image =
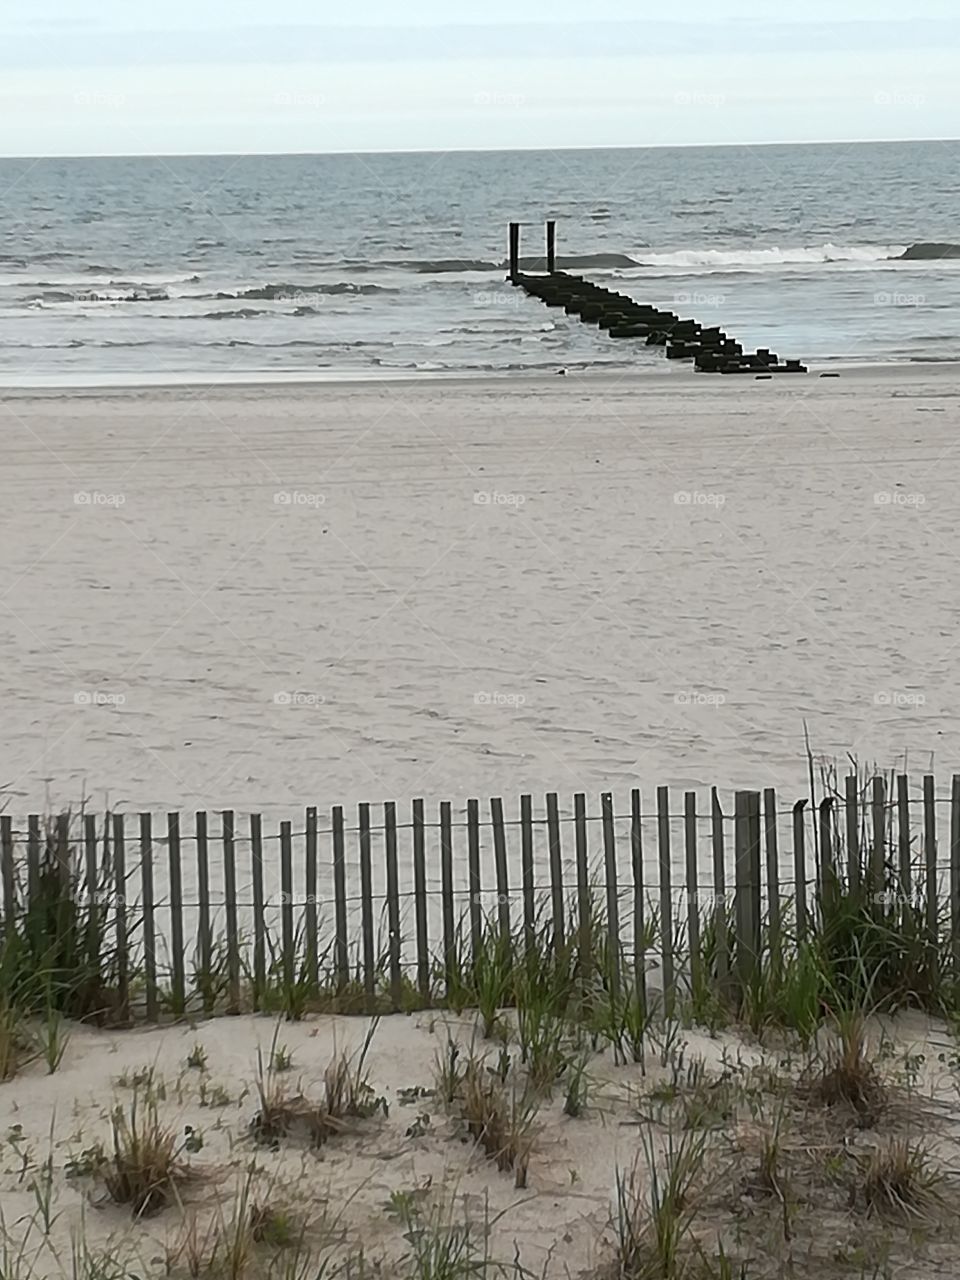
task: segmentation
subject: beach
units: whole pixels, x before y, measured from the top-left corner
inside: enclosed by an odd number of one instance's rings
[[[0,496],[5,534],[0,579],[5,800],[15,814],[87,801],[121,811],[234,808],[294,819],[304,806],[466,798],[638,787],[778,787],[785,802],[806,793],[805,724],[814,753],[947,774],[960,746],[952,675],[957,642],[958,372],[949,365],[845,371],[837,378],[730,379],[681,373],[623,376],[293,383],[2,392],[0,399]]]
[[[702,840],[711,787],[778,788],[781,818],[808,786],[804,731],[820,757],[913,769],[937,768],[942,799],[959,743],[954,706],[957,370],[948,365],[760,379],[667,372],[650,376],[142,386],[6,391],[2,397],[4,803],[19,834],[25,813],[73,807],[151,813],[162,844],[166,810],[185,811],[185,967],[197,982],[194,809],[263,813],[268,837],[284,818],[295,825],[293,880],[301,891],[303,806],[321,807],[320,964],[326,978],[331,932],[327,805],[347,805],[348,944],[353,965],[360,933],[354,804],[396,799],[402,823],[412,797],[451,802],[459,828],[467,797],[502,796],[509,816],[522,792],[558,791],[565,816],[575,790],[616,794],[621,924],[630,922],[629,788],[642,788],[647,892],[659,886],[652,787],[672,788],[674,887],[683,886],[680,789],[696,790]],[[500,1012],[485,1038],[473,995],[375,1021],[325,1013],[326,987],[280,1023],[284,977],[271,960],[271,1015],[250,1014],[246,948],[239,1017],[202,1019],[195,991],[183,1018],[170,1022],[169,849],[156,854],[161,1025],[99,1028],[36,1012],[0,1022],[3,1268],[15,1277],[428,1275],[422,1250],[459,1250],[463,1266],[552,1280],[608,1280],[633,1246],[646,1259],[656,1238],[652,1169],[688,1170],[679,1250],[723,1276],[729,1255],[807,1274],[947,1275],[955,1207],[957,1047],[948,1024],[916,1010],[864,1024],[838,1012],[806,1041],[742,1007],[740,1019],[687,990],[682,923],[678,923],[679,1009],[666,1011],[657,942],[645,954],[651,1017],[628,1050],[605,1005],[535,1027],[534,1005]],[[241,835],[236,894],[228,893],[220,846],[210,852],[216,933],[224,901],[234,901],[245,946],[260,919],[279,937],[277,843],[267,847],[267,908],[250,908],[249,847]],[[473,1115],[477,1092],[442,1093],[452,1043],[519,1145],[511,1158]],[[172,1151],[161,1202],[131,1203],[129,1156],[151,1133]],[[335,1062],[348,1062],[364,1105],[318,1122]],[[134,945],[133,1011],[144,1004],[138,868],[127,904]],[[437,834],[426,840],[431,955],[440,947]],[[403,960],[413,993],[407,832],[401,840]],[[562,1040],[545,1080],[533,1071],[553,1024]],[[836,1053],[855,1064],[849,1093],[833,1099]],[[468,872],[458,829],[452,878],[463,910]],[[374,893],[384,893],[380,832],[374,835]],[[570,830],[563,851],[568,892],[575,877]],[[546,876],[545,832],[536,828],[538,876]],[[517,884],[516,832],[510,831],[509,876]],[[484,829],[485,890],[494,883]],[[588,852],[601,854],[595,820]]]

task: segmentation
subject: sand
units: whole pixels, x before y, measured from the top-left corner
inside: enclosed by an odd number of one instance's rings
[[[66,391],[2,393],[0,428],[0,672],[4,753],[1,779],[13,812],[89,799],[129,810],[226,808],[295,817],[305,804],[451,799],[458,811],[466,797],[608,788],[778,786],[788,801],[805,792],[804,721],[817,752],[940,771],[942,786],[960,753],[954,669],[959,638],[955,562],[959,524],[958,372],[946,366],[761,381],[688,375]]]
[[[678,1143],[684,1127],[663,1097],[685,1097],[690,1064],[702,1059],[706,1099],[715,1098],[722,1079],[745,1087],[734,1112],[699,1118],[714,1151],[695,1202],[705,1248],[736,1220],[741,1241],[755,1234],[764,1259],[780,1216],[776,1201],[740,1187],[756,1164],[758,1136],[781,1123],[784,1179],[790,1169],[792,1234],[784,1247],[798,1267],[789,1274],[860,1274],[836,1263],[860,1249],[914,1260],[889,1275],[946,1275],[952,1232],[927,1228],[919,1233],[845,1209],[846,1185],[855,1185],[857,1161],[893,1135],[927,1141],[940,1167],[956,1168],[960,1147],[956,1116],[956,1073],[938,1056],[955,1049],[944,1026],[914,1015],[872,1029],[869,1052],[881,1057],[891,1105],[876,1127],[856,1126],[847,1115],[788,1110],[771,1083],[758,1089],[757,1080],[798,1079],[803,1058],[797,1049],[749,1044],[740,1035],[676,1029],[671,1049],[651,1034],[646,1064],[614,1065],[608,1053],[589,1056],[587,1108],[578,1118],[564,1115],[564,1084],[540,1102],[525,1188],[517,1189],[512,1172],[501,1172],[462,1133],[436,1096],[434,1064],[451,1039],[498,1062],[498,1044],[480,1039],[471,1017],[437,1013],[380,1020],[366,1060],[371,1087],[387,1102],[388,1112],[352,1122],[318,1151],[293,1133],[272,1147],[255,1143],[249,1125],[257,1113],[258,1054],[269,1070],[272,1048],[282,1046],[293,1056],[289,1071],[271,1077],[289,1092],[323,1097],[323,1073],[334,1054],[357,1052],[369,1028],[365,1019],[316,1018],[277,1027],[269,1018],[244,1017],[162,1029],[112,1033],[73,1026],[61,1065],[53,1075],[38,1061],[0,1087],[0,1200],[8,1257],[24,1257],[20,1280],[70,1275],[71,1240],[81,1235],[93,1254],[107,1249],[137,1276],[187,1273],[184,1255],[169,1261],[194,1221],[198,1241],[211,1240],[218,1224],[228,1233],[252,1162],[255,1167],[248,1204],[268,1205],[307,1227],[305,1243],[316,1254],[342,1260],[362,1247],[384,1276],[407,1275],[399,1261],[410,1249],[390,1196],[406,1192],[433,1226],[470,1223],[496,1260],[510,1263],[515,1256],[541,1280],[605,1277],[613,1254],[617,1172],[647,1178],[640,1134]],[[90,1172],[90,1154],[98,1143],[111,1150],[110,1110],[119,1105],[128,1113],[136,1093],[142,1114],[151,1099],[183,1143],[189,1125],[201,1149],[182,1155],[195,1176],[163,1211],[137,1219],[106,1195],[102,1178]],[[317,1273],[267,1271],[274,1249],[256,1248],[247,1275]],[[955,1188],[945,1189],[948,1223],[956,1221]],[[206,1055],[202,1071],[186,1063],[198,1044]],[[512,1080],[519,1089],[524,1075],[513,1044]],[[819,1169],[820,1190],[806,1186],[809,1169]],[[45,1189],[46,1216],[38,1209],[37,1188]]]

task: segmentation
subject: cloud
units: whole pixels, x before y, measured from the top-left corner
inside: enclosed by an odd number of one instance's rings
[[[124,67],[195,64],[234,66],[257,63],[316,64],[462,60],[486,57],[519,59],[598,58],[620,59],[643,56],[752,54],[901,51],[960,47],[960,21],[924,19],[861,22],[727,20],[696,24],[668,21],[519,22],[511,24],[450,24],[430,26],[231,25],[205,30],[128,30],[80,25],[66,30],[62,25],[0,30],[0,66],[11,69],[62,67]]]

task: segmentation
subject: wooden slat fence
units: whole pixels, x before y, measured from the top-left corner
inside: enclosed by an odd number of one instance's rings
[[[943,790],[929,774],[915,787],[907,776],[850,777],[833,793],[781,804],[774,790],[657,792],[571,796],[470,799],[462,809],[444,801],[432,812],[419,797],[408,806],[359,804],[355,820],[339,805],[326,814],[314,805],[269,833],[261,815],[149,813],[14,818],[0,814],[0,934],[9,935],[28,919],[52,864],[68,875],[84,905],[87,953],[109,958],[120,1001],[146,1019],[269,1007],[271,991],[296,986],[356,995],[357,1007],[406,1008],[444,1000],[493,932],[518,954],[545,945],[571,947],[580,964],[602,943],[610,963],[610,981],[659,992],[669,1008],[679,989],[700,983],[706,961],[722,989],[743,990],[764,961],[777,964],[814,929],[831,895],[856,892],[880,911],[917,911],[933,968],[945,966],[960,981],[960,774]]]

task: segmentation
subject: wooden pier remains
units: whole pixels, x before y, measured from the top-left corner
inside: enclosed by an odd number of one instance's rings
[[[751,374],[761,377],[777,374],[800,374],[808,371],[798,358],[782,360],[766,347],[747,354],[741,343],[731,338],[718,326],[706,326],[589,281],[580,276],[556,269],[556,223],[552,220],[546,223],[546,274],[532,274],[521,270],[520,245],[521,224],[512,221],[509,228],[509,279],[512,284],[551,307],[563,307],[567,315],[578,316],[583,323],[594,324],[615,340],[642,340],[646,345],[663,347],[667,358],[673,360],[692,360],[696,371],[726,374]]]

